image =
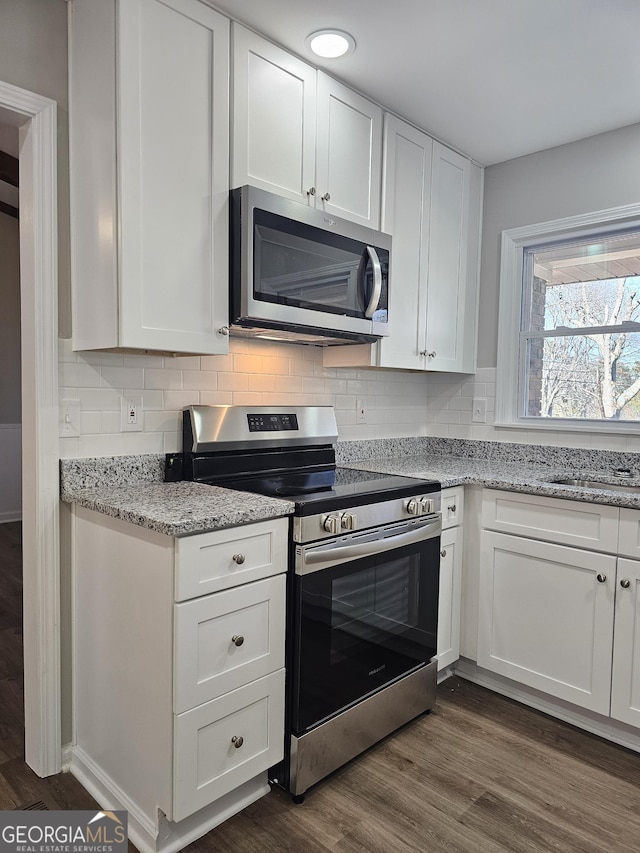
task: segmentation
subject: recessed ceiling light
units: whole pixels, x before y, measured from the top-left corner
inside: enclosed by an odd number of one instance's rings
[[[305,45],[315,54],[323,58],[336,58],[350,54],[355,50],[355,40],[351,35],[343,31],[326,29],[313,32],[305,39]]]

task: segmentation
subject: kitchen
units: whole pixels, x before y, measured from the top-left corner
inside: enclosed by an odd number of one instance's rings
[[[298,404],[333,404],[336,408],[341,438],[349,440],[424,434],[452,438],[513,439],[513,432],[491,426],[495,388],[495,339],[497,290],[497,236],[502,229],[634,202],[632,155],[638,127],[627,128],[493,167],[491,182],[485,178],[484,248],[482,253],[485,266],[481,287],[479,365],[476,377],[412,373],[391,374],[381,369],[366,370],[323,367],[322,355],[317,349],[231,341],[231,355],[172,358],[157,355],[79,354],[72,352],[61,312],[62,401],[81,400],[80,435],[62,439],[62,456],[79,457],[175,451],[179,445],[179,411],[197,399],[202,403],[256,404],[278,402],[282,394],[296,395]],[[635,437],[565,434],[546,431],[546,443],[586,445],[594,449],[634,449]],[[135,391],[144,401],[144,430],[120,431],[120,398]],[[50,81],[29,86],[29,77],[18,78],[14,70],[2,68],[1,78],[55,96],[62,106],[66,105],[66,78],[58,92],[49,92]],[[487,422],[472,424],[470,415],[474,398],[487,400]],[[365,422],[356,423],[357,401],[364,401]],[[61,275],[61,301],[68,299],[65,275]],[[536,444],[536,435],[526,437]],[[61,181],[62,199],[66,189]]]

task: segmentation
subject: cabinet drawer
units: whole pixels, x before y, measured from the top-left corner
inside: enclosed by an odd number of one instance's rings
[[[275,764],[283,758],[284,731],[284,668],[228,694],[175,717],[174,742],[174,775],[173,820],[178,821],[197,811]]]
[[[286,571],[287,565],[288,518],[281,518],[253,524],[189,537],[179,538],[176,543],[175,592],[176,601],[181,601],[253,581]]]
[[[617,551],[619,511],[616,507],[488,489],[483,492],[482,505],[482,528],[568,545],[572,545],[592,550],[613,552]]]
[[[441,514],[442,512],[442,528],[443,530],[463,523],[464,497],[464,487],[460,487],[444,489],[442,493]]]
[[[178,604],[174,605],[175,679],[174,712],[180,713],[231,691],[284,666],[285,610],[285,590],[286,574]]]

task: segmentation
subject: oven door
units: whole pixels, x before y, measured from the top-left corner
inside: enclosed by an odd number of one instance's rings
[[[291,684],[291,724],[293,733],[299,736],[390,683],[428,663],[436,653],[439,569],[440,517],[402,522],[376,530],[339,537],[329,542],[296,547],[294,588]]]

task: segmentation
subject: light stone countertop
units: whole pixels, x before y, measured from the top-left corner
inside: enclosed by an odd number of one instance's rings
[[[640,487],[640,478],[634,477],[628,481],[615,477],[611,469],[582,468],[557,465],[544,465],[528,462],[510,462],[493,459],[464,458],[447,455],[433,455],[428,452],[400,457],[390,457],[382,460],[350,461],[347,466],[358,470],[373,471],[419,478],[439,480],[444,488],[460,485],[476,485],[493,488],[574,500],[640,509],[640,492],[611,490],[603,488],[589,488],[552,483],[550,479],[575,478],[610,482],[617,487],[623,487],[626,483]]]
[[[625,481],[612,476],[616,467],[629,467],[635,476],[629,482],[640,486],[640,454],[635,454],[490,442],[420,438],[403,438],[337,443],[338,465],[361,470],[440,480],[444,488],[460,485],[476,485],[533,494],[640,509],[640,493],[587,488],[551,483],[551,479],[563,477],[610,481],[620,488]],[[61,460],[61,499],[171,536],[183,536],[292,514],[294,507],[290,501],[189,482],[164,483],[164,455],[105,457]]]
[[[293,512],[294,505],[288,501],[191,482],[166,483],[158,482],[146,482],[135,485],[102,486],[98,488],[67,491],[62,498],[68,502],[171,536],[183,536],[285,516]]]

